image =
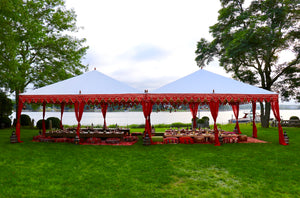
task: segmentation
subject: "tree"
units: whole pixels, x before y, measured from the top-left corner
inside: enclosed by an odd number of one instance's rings
[[[64,0],[0,0],[0,58],[0,86],[9,89],[11,93],[15,92],[16,100],[16,106],[18,106],[18,97],[20,92],[24,92],[27,86],[31,84],[36,88],[81,74],[88,66],[81,64],[81,59],[86,53],[88,47],[84,46],[85,39],[80,39],[70,36],[70,34],[77,31],[76,20],[76,16],[74,10],[66,10]]]
[[[252,1],[247,8],[245,0],[220,0],[222,7],[219,11],[218,22],[209,28],[214,40],[210,42],[203,38],[197,43],[196,58],[197,66],[206,66],[212,61],[214,57],[219,59],[220,65],[228,72],[232,72],[234,78],[246,83],[259,86],[264,89],[274,91],[280,91],[282,98],[286,100],[293,98],[300,101],[300,68],[299,64],[300,58],[300,49],[299,42],[300,34],[299,29],[300,25],[299,20],[300,16],[299,11],[299,0],[266,0]],[[263,127],[269,127],[270,109],[270,103],[265,103],[265,107],[261,102],[261,118]],[[283,61],[279,59],[282,54],[288,51],[291,54],[293,54],[293,58]]]
[[[8,98],[5,93],[0,90],[0,118],[11,116],[13,107],[11,99]]]

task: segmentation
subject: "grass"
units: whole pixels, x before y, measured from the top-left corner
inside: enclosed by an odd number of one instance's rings
[[[5,129],[0,131],[0,197],[300,197],[300,159],[299,155],[300,147],[300,137],[299,128],[285,128],[290,138],[290,146],[282,146],[278,144],[278,128],[263,129],[258,126],[258,138],[270,142],[266,144],[226,144],[219,147],[204,144],[184,145],[163,145],[143,146],[141,140],[133,146],[108,146],[76,145],[65,143],[37,143],[31,141],[32,137],[38,134],[38,130],[22,129],[21,138],[24,142],[20,144],[10,144],[9,140],[12,130]],[[252,126],[248,125],[241,125],[241,129],[246,135],[251,135]],[[234,125],[224,125],[222,129],[232,129]],[[141,131],[144,129],[134,129],[134,131]],[[165,129],[156,129],[157,132]]]

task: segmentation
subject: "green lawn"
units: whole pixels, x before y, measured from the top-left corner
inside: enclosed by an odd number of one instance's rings
[[[133,146],[108,146],[76,145],[65,143],[37,143],[31,141],[32,137],[38,134],[37,130],[22,129],[21,138],[24,142],[20,144],[10,144],[9,140],[12,130],[0,130],[0,197],[300,197],[300,128],[285,128],[290,138],[290,146],[282,146],[278,144],[278,128],[263,129],[258,127],[258,138],[270,142],[266,144],[226,144],[219,147],[212,145],[195,144],[191,145],[161,145],[143,146],[141,140]],[[252,126],[248,125],[240,125],[244,134],[251,135]],[[224,125],[222,129],[232,129],[234,125]]]

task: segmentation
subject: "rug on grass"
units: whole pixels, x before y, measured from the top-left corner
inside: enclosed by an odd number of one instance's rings
[[[240,141],[237,143],[267,143],[269,142],[261,140],[251,137],[247,137],[247,141]],[[153,142],[153,145],[160,144],[164,144],[164,142],[156,141],[158,142]],[[197,144],[215,144],[213,143],[207,142],[204,142],[200,143],[194,143]],[[229,143],[222,143],[225,144],[231,144]]]
[[[138,143],[138,138],[128,138],[126,137],[124,138],[130,141],[120,141],[112,143],[110,143],[104,140],[102,140],[99,138],[90,138],[85,141],[82,138],[80,144],[81,145],[108,145],[125,146],[129,146],[135,144],[137,141]],[[35,142],[44,142],[61,143],[74,143],[74,138],[53,138],[40,135],[38,136],[34,136],[32,141]]]
[[[113,143],[107,143],[104,141],[100,142],[102,143],[81,143],[81,145],[107,145],[122,146],[130,146],[136,143],[138,141],[128,142],[122,142],[111,144]]]
[[[266,141],[261,140],[251,137],[247,137],[247,141],[242,141],[238,143],[269,143]]]

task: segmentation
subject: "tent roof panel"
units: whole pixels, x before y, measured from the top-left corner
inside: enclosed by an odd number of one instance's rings
[[[273,92],[269,91],[238,81],[213,73],[203,69],[200,70],[161,87],[151,92],[152,93],[201,93],[206,94],[213,93],[213,89],[216,94],[278,94]]]
[[[129,86],[104,74],[96,70],[91,71],[78,76],[68,79],[46,86],[36,89],[32,91],[21,94],[22,95],[56,95],[65,94],[63,95],[70,94],[79,94],[80,91],[82,95],[83,94],[114,94],[137,93],[142,93],[136,89]]]

